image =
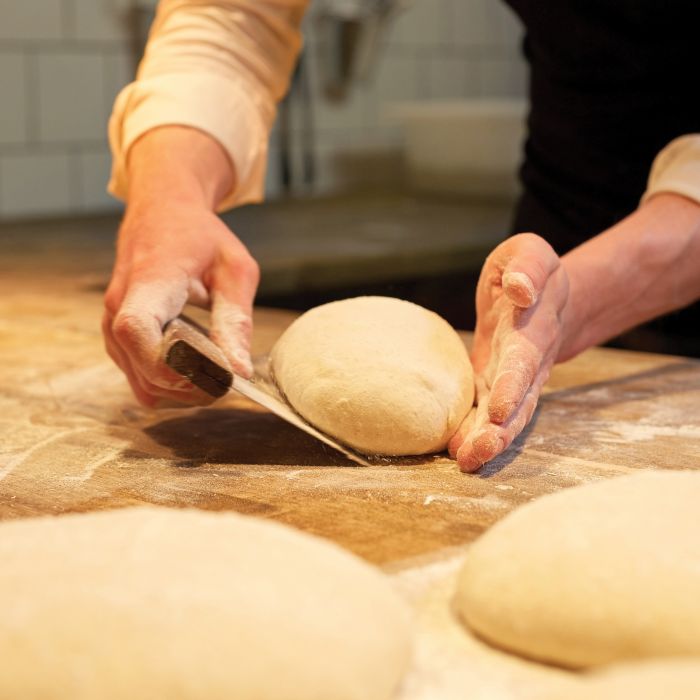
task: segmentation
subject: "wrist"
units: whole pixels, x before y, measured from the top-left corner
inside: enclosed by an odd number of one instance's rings
[[[660,193],[646,201],[640,208],[608,230],[569,252],[561,259],[570,281],[570,292],[565,323],[567,328],[559,359],[567,359],[591,346],[604,342],[639,324],[692,302],[700,293],[696,262],[700,254],[700,206],[695,202],[673,193]]]
[[[171,204],[176,203],[202,207],[214,211],[222,200],[231,190],[235,182],[233,165],[222,147],[215,139],[196,129],[179,126],[164,126],[147,132],[136,141],[129,150],[127,167],[128,183],[127,201],[130,209],[138,209],[142,206],[152,206],[154,202]]]
[[[587,335],[588,322],[591,312],[590,296],[583,288],[575,265],[571,265],[571,258],[565,255],[562,259],[562,265],[567,275],[569,286],[569,291],[567,301],[561,313],[562,340],[556,362],[563,362],[572,358],[589,346]]]

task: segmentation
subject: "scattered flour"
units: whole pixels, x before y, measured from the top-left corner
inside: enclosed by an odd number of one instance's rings
[[[700,439],[700,426],[687,424],[674,426],[653,424],[645,422],[610,421],[593,433],[595,439],[600,442],[611,444],[623,444],[632,442],[649,441],[660,437]]]
[[[575,674],[521,659],[490,647],[470,634],[453,612],[451,602],[456,576],[466,555],[460,554],[449,559],[402,571],[393,575],[396,587],[412,603],[415,613],[415,642],[413,663],[403,683],[397,700],[518,700],[534,700],[546,692],[566,690],[579,682]]]

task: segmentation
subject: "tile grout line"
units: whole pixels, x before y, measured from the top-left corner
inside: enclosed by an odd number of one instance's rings
[[[36,50],[25,50],[24,55],[26,76],[25,93],[25,102],[27,125],[25,147],[37,147],[40,142],[40,112],[41,106],[39,78],[38,56]]]
[[[76,9],[74,0],[62,0],[60,7],[60,12],[61,34],[64,39],[69,39],[75,36],[76,28]]]

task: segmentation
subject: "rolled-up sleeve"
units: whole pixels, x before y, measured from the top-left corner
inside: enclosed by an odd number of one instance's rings
[[[667,192],[679,194],[700,203],[700,134],[688,134],[673,140],[656,157],[651,169],[647,187],[642,202],[659,193]]]
[[[125,200],[128,189],[127,160],[129,149],[140,136],[158,126],[178,125],[196,128],[216,139],[228,153],[236,172],[236,184],[220,204],[219,210],[262,199],[269,133],[275,118],[277,102],[284,96],[301,43],[300,25],[308,0],[161,0],[136,80],[118,94],[109,123],[109,136],[113,159],[109,192]]]

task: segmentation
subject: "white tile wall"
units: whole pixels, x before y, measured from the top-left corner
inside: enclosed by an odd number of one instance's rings
[[[2,107],[0,107],[0,144],[23,144],[27,138],[27,82],[26,63],[24,55],[18,52],[0,52],[0,95],[2,95]]]
[[[0,40],[17,42],[60,39],[62,35],[64,19],[64,6],[62,0],[0,0]]]
[[[475,97],[480,95],[481,87],[481,77],[477,60],[461,56],[432,56],[427,59],[429,68],[428,98],[437,99],[463,97]]]
[[[425,47],[438,46],[443,43],[447,29],[446,14],[449,8],[450,0],[415,0],[397,16],[389,30],[389,44],[407,47]]]
[[[527,73],[523,64],[506,57],[484,58],[479,61],[480,67],[481,92],[483,96],[493,97],[526,96]]]
[[[42,142],[89,142],[102,140],[105,133],[105,77],[104,56],[86,52],[39,53],[38,60],[39,123],[39,137]]]
[[[128,42],[130,37],[129,30],[129,0],[70,0],[71,22],[70,36],[80,39],[100,41],[110,41]]]
[[[68,153],[35,154],[7,155],[0,157],[0,206],[4,216],[8,218],[31,217],[66,213],[78,209],[71,187],[71,159]]]
[[[131,5],[153,6],[156,0],[0,0],[0,219],[48,214],[112,210],[119,205],[104,192],[110,161],[106,143],[106,122],[116,93],[132,78],[134,63],[127,19]],[[344,170],[337,165],[347,155],[376,151],[380,154],[400,146],[399,131],[387,117],[387,105],[396,101],[524,94],[526,72],[517,52],[522,32],[512,12],[497,0],[406,0],[407,8],[394,20],[383,39],[378,62],[367,80],[354,86],[346,102],[330,103],[322,95],[317,52],[317,24],[306,22],[307,42],[311,67],[319,179],[316,190],[326,192],[344,186]],[[272,144],[266,188],[271,197],[280,192],[277,144]],[[294,135],[299,137],[298,113],[293,121]],[[311,3],[312,15],[320,3]]]
[[[379,55],[379,61],[375,66],[374,73],[369,76],[369,82],[367,86],[362,86],[371,96],[372,102],[379,105],[383,102],[393,102],[403,100],[415,100],[425,95],[427,70],[426,58],[430,54],[426,52],[401,52],[388,50]]]
[[[487,31],[492,38],[493,43],[499,46],[508,48],[513,46],[515,37],[519,42],[522,32],[522,26],[520,20],[514,12],[506,3],[492,0],[479,0],[486,3]]]
[[[123,87],[132,81],[136,70],[136,63],[130,49],[117,45],[114,49],[103,54],[104,80],[104,107],[107,117],[111,114],[112,106],[116,97]]]
[[[495,29],[491,23],[491,17],[487,6],[495,0],[453,0],[450,7],[451,19],[449,33],[449,40],[453,46],[464,48],[482,47],[492,45],[494,41]]]
[[[78,204],[81,209],[88,212],[95,211],[118,211],[121,207],[120,203],[106,192],[106,188],[109,178],[111,166],[111,156],[107,148],[102,148],[94,151],[83,151],[77,156],[79,177]]]

